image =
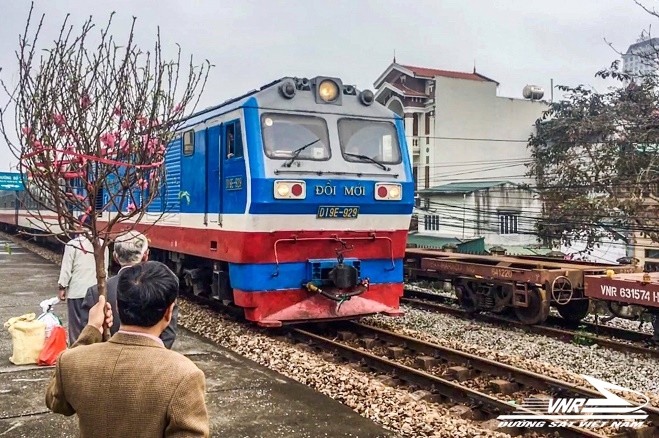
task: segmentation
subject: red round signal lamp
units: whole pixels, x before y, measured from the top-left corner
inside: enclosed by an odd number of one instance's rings
[[[378,192],[377,192],[379,197],[382,198],[386,197],[388,194],[388,190],[385,186],[381,186],[378,188]]]
[[[291,189],[291,193],[296,197],[301,195],[303,190],[301,185],[299,184],[294,184]]]

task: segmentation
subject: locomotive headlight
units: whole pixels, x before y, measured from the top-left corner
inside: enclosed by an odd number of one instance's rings
[[[330,80],[323,80],[318,87],[318,93],[321,98],[326,102],[333,102],[337,97],[339,93],[338,87],[336,83]]]
[[[305,181],[299,180],[278,180],[274,182],[273,193],[274,199],[292,199],[301,200],[306,198],[306,185]]]
[[[286,197],[290,192],[288,185],[284,184],[279,184],[277,188],[277,194],[282,197]]]
[[[396,201],[402,199],[402,185],[395,183],[376,183],[375,186],[374,195],[376,200],[389,200]]]

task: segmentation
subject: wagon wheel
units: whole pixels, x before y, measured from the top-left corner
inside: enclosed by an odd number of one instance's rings
[[[501,313],[510,307],[512,300],[513,293],[513,289],[511,285],[507,284],[505,285],[497,286],[494,294],[494,298],[495,304],[491,312],[497,313]]]
[[[474,299],[473,294],[468,286],[462,285],[455,285],[455,293],[459,303],[461,307],[465,309],[468,313],[472,313],[476,312],[477,308],[477,304]]]
[[[633,305],[625,304],[609,301],[607,301],[607,306],[610,313],[616,317],[634,321],[640,320],[641,316],[642,309],[639,307]]]
[[[528,307],[514,307],[515,314],[519,320],[525,324],[531,325],[543,322],[547,319],[549,312],[549,300],[547,299],[545,291],[537,288],[533,288],[528,291]]]
[[[569,303],[573,296],[574,291],[571,282],[568,277],[562,276],[557,276],[553,281],[551,286],[551,290],[552,300],[556,302],[556,304],[563,305]],[[565,295],[568,299],[564,299]]]
[[[562,305],[556,305],[555,307],[558,312],[562,318],[568,321],[576,322],[580,321],[587,316],[590,311],[590,299],[575,299],[566,304]]]

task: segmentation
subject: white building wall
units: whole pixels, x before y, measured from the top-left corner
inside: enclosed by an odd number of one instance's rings
[[[496,83],[441,77],[436,77],[434,134],[436,138],[431,140],[431,150],[433,154],[430,181],[431,186],[458,180],[510,180],[520,183],[533,181],[524,177],[527,170],[523,163],[517,164],[516,160],[530,159],[530,152],[527,146],[527,141],[534,128],[533,125],[547,107],[544,102],[500,97],[496,96]]]
[[[483,237],[486,245],[518,246],[535,244],[539,242],[535,234],[535,222],[541,211],[542,204],[537,194],[533,192],[508,185],[501,186],[464,195],[454,195],[434,196],[430,199],[429,210],[419,210],[419,231],[441,237],[453,237],[464,238]],[[517,233],[501,234],[500,225],[500,213],[513,214],[517,216]],[[433,229],[431,220],[431,227],[426,228],[425,215],[435,216],[439,217],[439,229]]]

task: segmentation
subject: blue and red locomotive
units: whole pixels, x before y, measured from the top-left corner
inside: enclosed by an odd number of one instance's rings
[[[336,78],[318,77],[312,79],[284,78],[215,107],[206,109],[188,117],[168,147],[165,155],[166,178],[160,192],[137,227],[150,237],[152,256],[171,265],[191,292],[243,308],[246,318],[261,325],[275,327],[290,322],[349,318],[376,313],[399,315],[399,299],[403,293],[403,261],[413,205],[413,177],[402,119],[375,101],[371,90],[360,91]],[[0,221],[21,228],[40,229],[27,209],[38,207],[19,200],[13,192],[8,192],[0,209]],[[56,233],[57,216],[42,216]],[[107,221],[114,212],[106,212],[99,222]]]
[[[142,224],[137,225],[150,237],[153,255],[172,266],[192,292],[242,307],[247,319],[272,328],[290,322],[348,318],[375,313],[399,315],[399,300],[403,292],[403,261],[413,205],[413,177],[402,119],[375,101],[372,91],[360,91],[336,78],[318,77],[311,79],[283,78],[245,95],[189,116],[168,146],[165,159],[166,179],[162,194],[150,206]]]

